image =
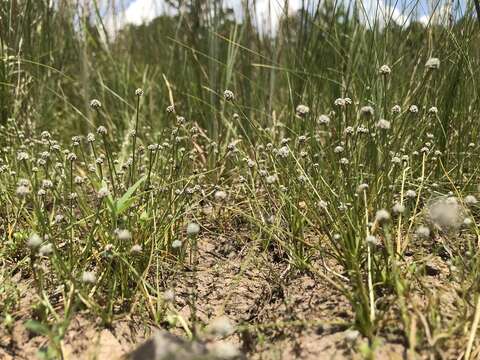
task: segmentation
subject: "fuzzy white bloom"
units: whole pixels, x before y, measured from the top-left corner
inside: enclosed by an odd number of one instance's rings
[[[360,110],[360,114],[364,116],[373,116],[374,114],[374,110],[372,106],[363,106]]]
[[[439,69],[440,65],[440,60],[437,58],[430,58],[426,61],[425,66],[428,69]]]
[[[175,240],[173,241],[171,247],[172,245],[172,248],[176,249],[181,247],[182,246],[182,242],[181,241],[177,239],[178,240]]]
[[[334,105],[340,107],[344,107],[346,106],[346,102],[344,98],[338,98],[334,101]]]
[[[319,124],[324,125],[328,125],[330,122],[331,121],[329,116],[323,114],[319,116],[318,120],[317,120]]]
[[[30,193],[30,188],[29,186],[19,185],[16,189],[16,195],[19,197],[24,197]]]
[[[144,94],[144,93],[143,89],[139,88],[138,87],[135,91],[135,95],[139,97],[143,96]]]
[[[409,108],[409,112],[412,113],[418,113],[419,110],[417,106],[415,105],[411,105]]]
[[[468,205],[476,205],[478,202],[475,196],[473,195],[467,195],[464,199],[465,204]]]
[[[98,199],[102,199],[110,195],[110,191],[109,191],[108,187],[104,186],[98,190],[97,197]]]
[[[84,271],[82,274],[81,280],[83,283],[92,284],[96,283],[96,276],[95,272],[91,271]]]
[[[280,148],[277,153],[280,157],[284,158],[288,157],[289,153],[289,149],[288,146],[284,146]]]
[[[132,236],[131,232],[127,229],[119,229],[121,230],[117,230],[116,235],[118,239],[118,240],[123,241],[127,241],[131,240]]]
[[[103,134],[103,135],[107,134],[107,130],[105,126],[99,126],[97,129],[97,133],[99,134]]]
[[[36,249],[37,248],[41,245],[43,241],[41,237],[37,234],[36,233],[32,233],[28,239],[27,242],[27,246],[32,249]]]
[[[341,162],[339,163],[343,165],[347,165],[349,164],[349,160],[347,158],[343,157],[344,158],[341,158],[339,162]]]
[[[431,202],[427,207],[427,217],[430,222],[439,229],[443,231],[454,231],[458,229],[462,223],[465,217],[464,211],[458,202],[456,198],[452,197],[446,198],[439,198]]]
[[[228,89],[224,91],[224,99],[227,101],[233,101],[235,98],[234,94],[230,89],[229,91]]]
[[[22,161],[26,160],[25,161],[29,159],[29,154],[27,152],[21,151],[20,152],[19,151],[17,155],[17,159],[18,161]]]
[[[92,99],[90,103],[90,107],[94,109],[98,109],[102,107],[102,105],[100,101],[96,99]]]
[[[422,226],[424,225],[420,226],[416,229],[416,235],[420,238],[429,238],[430,236],[430,229],[426,226]]]
[[[40,247],[39,251],[39,255],[42,256],[49,256],[53,251],[53,244],[49,243],[46,244]]]
[[[417,196],[416,192],[415,191],[410,189],[411,190],[407,190],[405,193],[405,196],[408,198],[416,198]]]
[[[359,185],[358,184],[357,190],[356,188],[357,193],[362,193],[367,190],[369,186],[367,185],[369,184],[363,183]]]
[[[266,180],[267,184],[272,184],[276,182],[277,180],[277,176],[275,175],[270,175],[266,177]]]
[[[383,130],[389,130],[391,128],[391,124],[388,120],[382,119],[381,119],[377,122],[376,127]]]
[[[221,316],[213,320],[207,327],[208,331],[211,333],[221,337],[225,337],[233,333],[234,331],[234,326],[229,318],[225,316]]]
[[[340,146],[336,146],[334,149],[334,153],[342,153],[344,151],[344,147]]]
[[[173,303],[175,300],[175,294],[174,290],[170,289],[168,289],[164,291],[163,296],[163,300],[168,303]]]
[[[349,126],[344,129],[344,134],[347,135],[353,135],[355,131],[353,127],[351,126]]]
[[[428,113],[434,115],[438,113],[438,108],[434,106],[432,107],[430,107],[428,111]]]
[[[379,245],[380,243],[379,239],[375,236],[373,235],[369,235],[366,237],[366,241],[368,244],[375,245]]]
[[[375,221],[381,224],[387,222],[389,219],[390,221],[390,216],[389,212],[385,209],[381,209],[376,212]]]
[[[142,246],[138,244],[136,244],[131,247],[130,252],[132,254],[140,254],[142,251]]]
[[[225,191],[219,190],[214,193],[214,197],[217,202],[221,202],[225,201],[227,197],[227,193]]]
[[[402,214],[405,210],[405,206],[403,204],[397,203],[392,207],[392,209],[393,213],[398,214]]]
[[[311,109],[307,106],[301,104],[296,107],[296,112],[297,116],[302,117],[304,117],[309,114],[310,110]]]
[[[391,110],[392,114],[397,114],[401,113],[401,107],[398,105],[394,105]]]
[[[385,64],[380,67],[379,71],[381,75],[389,75],[391,72],[391,68],[387,65]]]
[[[200,226],[196,223],[192,223],[194,222],[187,224],[187,235],[190,236],[196,236],[200,231]]]

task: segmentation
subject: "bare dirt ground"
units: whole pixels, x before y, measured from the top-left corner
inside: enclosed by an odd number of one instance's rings
[[[360,350],[365,340],[348,329],[354,320],[350,304],[340,293],[315,275],[293,270],[286,261],[280,260],[273,262],[255,246],[240,237],[210,236],[199,241],[199,257],[196,286],[198,290],[197,299],[197,316],[201,325],[205,325],[219,316],[225,315],[238,326],[239,331],[223,340],[237,345],[248,359],[361,359],[365,356]],[[79,313],[73,318],[62,342],[62,348],[65,359],[120,359],[148,338],[155,326],[138,317],[127,316],[115,321],[111,328],[103,328],[85,313]],[[48,338],[30,333],[23,322],[31,317],[32,292],[30,280],[22,279],[18,282],[20,297],[15,323],[11,330],[0,329],[0,359],[34,359],[38,350],[47,344]],[[424,278],[425,286],[442,294],[440,298],[446,313],[455,310],[455,297],[452,286],[445,286],[448,282],[444,261],[437,257],[428,260],[430,274]],[[185,320],[191,318],[187,300],[192,290],[192,273],[188,271],[173,271],[165,281],[175,289],[175,307]],[[375,352],[376,359],[406,359],[408,353],[400,338],[391,334],[386,338],[381,336]],[[171,333],[181,336],[185,333],[179,327],[168,329]],[[444,354],[444,359],[457,358],[455,352]]]

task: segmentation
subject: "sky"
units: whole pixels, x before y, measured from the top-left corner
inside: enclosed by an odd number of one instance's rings
[[[386,19],[390,19],[401,25],[408,25],[411,19],[415,18],[426,25],[431,18],[432,10],[436,8],[434,22],[443,23],[452,0],[378,0],[358,0],[363,6],[363,21],[368,24],[373,22],[376,17],[382,26]],[[163,14],[174,14],[175,10],[163,0],[123,0],[122,5],[117,6],[115,18],[111,15],[112,11],[106,17],[107,28],[112,32],[128,24],[139,25],[143,23],[148,23],[156,17]],[[288,9],[285,9],[284,0],[255,0],[255,13],[257,26],[260,32],[270,31],[275,32],[278,26],[280,18],[286,13],[293,13],[302,7],[302,0],[288,0]],[[224,7],[232,8],[237,19],[243,19],[242,0],[223,0]],[[310,0],[311,3],[319,0]],[[463,4],[466,0],[460,0]]]

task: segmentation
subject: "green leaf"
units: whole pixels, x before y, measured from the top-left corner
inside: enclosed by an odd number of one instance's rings
[[[130,206],[134,199],[132,197],[134,193],[142,183],[146,180],[146,176],[144,176],[129,188],[121,198],[116,201],[116,207],[117,215],[119,215],[124,211]]]
[[[49,331],[49,327],[35,320],[27,320],[24,325],[30,331],[40,335],[48,335]]]

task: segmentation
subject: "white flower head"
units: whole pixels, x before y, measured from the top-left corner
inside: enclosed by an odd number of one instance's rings
[[[479,202],[478,201],[474,195],[467,195],[464,199],[465,204],[471,206],[471,205],[475,205]]]
[[[309,114],[310,110],[311,109],[307,106],[301,104],[296,107],[296,112],[297,116],[301,117],[302,118]]]
[[[318,123],[322,125],[328,125],[330,122],[331,121],[329,116],[324,114],[320,115],[318,119]]]
[[[439,69],[440,65],[440,60],[437,58],[432,58],[434,57],[430,58],[426,61],[425,66],[426,68],[431,70],[435,69]]]
[[[82,274],[81,281],[84,283],[88,284],[92,284],[96,283],[96,279],[97,280],[95,272],[91,271],[84,271]]]
[[[380,67],[379,72],[382,75],[389,75],[391,72],[391,68],[387,65],[385,64]]]
[[[27,246],[32,249],[36,249],[37,248],[41,245],[43,241],[41,237],[37,234],[36,233],[32,233],[28,239],[27,242]]]
[[[390,220],[390,213],[385,209],[381,209],[376,212],[375,221],[381,224],[385,223]]]
[[[364,106],[360,109],[360,113],[362,116],[369,117],[374,115],[374,110],[372,106]]]
[[[430,237],[430,229],[426,226],[422,226],[424,225],[417,227],[415,234],[416,232],[417,237],[426,239]]]
[[[401,107],[398,105],[394,105],[391,110],[392,114],[397,114],[401,113]]]
[[[102,105],[100,101],[96,99],[92,99],[90,103],[90,107],[94,109],[98,109],[102,107]]]
[[[217,202],[221,202],[225,201],[227,197],[227,193],[226,192],[221,190],[217,190],[214,194],[214,197]]]
[[[131,232],[127,229],[121,229],[116,231],[116,235],[118,239],[118,240],[123,241],[127,241],[131,240],[132,236]]]
[[[227,89],[227,90],[224,91],[224,99],[227,101],[233,101],[235,98],[235,96],[233,92],[232,91]]]
[[[196,223],[192,223],[194,222],[187,224],[187,235],[192,237],[197,235],[200,231],[200,226]]]
[[[389,130],[391,128],[391,124],[388,120],[382,119],[381,119],[377,122],[376,127],[382,130]]]
[[[107,186],[103,186],[98,190],[97,197],[98,199],[102,199],[110,195],[110,192]]]

